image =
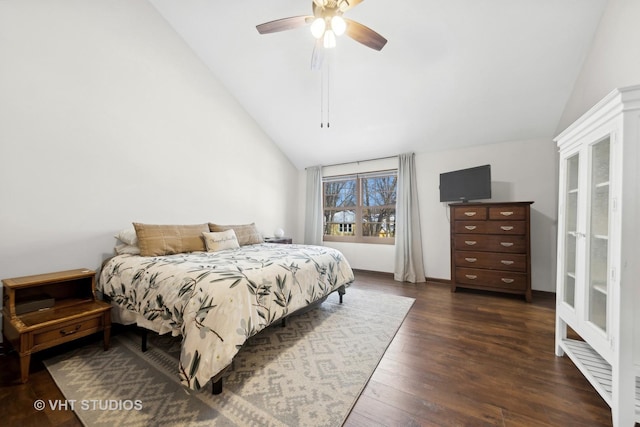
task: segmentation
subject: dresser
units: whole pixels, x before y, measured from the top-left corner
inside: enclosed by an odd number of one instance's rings
[[[457,288],[468,288],[517,294],[522,294],[529,303],[532,299],[531,282],[530,232],[530,206],[533,202],[480,203],[463,203],[450,205],[451,271],[451,288],[454,293]]]

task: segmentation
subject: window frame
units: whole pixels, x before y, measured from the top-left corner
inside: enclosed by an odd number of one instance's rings
[[[330,176],[322,177],[322,200],[323,222],[323,241],[330,242],[339,242],[358,243],[395,245],[395,232],[393,237],[384,237],[362,236],[363,226],[363,212],[366,206],[363,206],[362,190],[363,186],[362,181],[369,178],[396,176],[396,203],[394,207],[395,212],[397,213],[397,169],[384,170],[362,173]],[[329,235],[325,234],[326,228],[325,217],[326,205],[325,183],[332,182],[347,181],[355,179],[355,193],[356,203],[354,207],[354,212],[355,216],[353,226],[355,230],[354,235],[350,236],[343,236]],[[389,207],[392,205],[381,205],[375,207],[382,208]],[[396,227],[396,221],[394,220],[394,232]],[[342,223],[346,225],[350,223]],[[394,219],[396,214],[394,212]]]

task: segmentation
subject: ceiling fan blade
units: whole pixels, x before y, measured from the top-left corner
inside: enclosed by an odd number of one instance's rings
[[[366,46],[379,51],[384,47],[387,42],[385,38],[373,30],[355,21],[344,18],[345,22],[347,23],[346,34],[356,41]]]
[[[311,63],[311,71],[320,71],[322,68],[324,57],[325,49],[323,48],[323,44],[322,39],[318,39],[315,44],[312,54]]]
[[[296,16],[294,17],[284,18],[272,21],[257,25],[256,28],[260,34],[265,34],[289,30],[304,26],[311,22],[314,17],[310,16]]]

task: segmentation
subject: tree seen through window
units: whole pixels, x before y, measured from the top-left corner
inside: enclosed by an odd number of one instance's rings
[[[397,176],[396,171],[387,171],[359,176],[330,177],[323,180],[324,227],[324,240],[381,243],[393,243],[395,231],[396,196]]]

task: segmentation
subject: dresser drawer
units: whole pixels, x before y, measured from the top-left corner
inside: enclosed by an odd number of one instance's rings
[[[489,219],[496,220],[504,219],[513,220],[522,220],[526,219],[526,212],[527,208],[523,206],[507,206],[501,207],[498,206],[494,207],[489,207]]]
[[[483,220],[487,219],[487,208],[478,206],[467,207],[461,206],[456,206],[453,210],[455,220]]]
[[[456,268],[456,281],[462,284],[478,286],[478,287],[485,286],[495,288],[503,288],[507,290],[525,290],[527,287],[527,274],[505,271],[487,270],[467,268]]]
[[[103,314],[93,315],[95,316],[65,322],[48,328],[44,328],[33,333],[33,351],[46,348],[76,339],[99,331],[103,329]]]
[[[486,232],[489,234],[501,234],[522,235],[526,234],[526,221],[486,221]]]
[[[461,267],[501,270],[527,272],[527,262],[526,255],[522,254],[483,252],[461,251],[455,253],[455,265]]]
[[[454,233],[481,234],[505,234],[522,235],[526,234],[526,221],[456,221],[454,227]]]
[[[496,252],[519,253],[525,253],[527,248],[525,236],[511,235],[484,235],[462,234],[456,234],[454,237],[454,246],[455,250],[485,251]]]
[[[486,234],[488,229],[488,221],[455,221],[454,232],[457,233],[471,233]]]

